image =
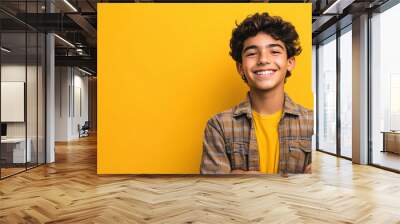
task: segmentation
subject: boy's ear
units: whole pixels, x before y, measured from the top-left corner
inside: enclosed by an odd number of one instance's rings
[[[241,79],[245,81],[247,84],[247,79],[244,72],[242,64],[240,62],[236,62],[236,67],[238,72],[241,77]]]
[[[296,63],[295,58],[296,57],[290,57],[292,58],[288,58],[288,64],[287,71],[291,72],[294,68]]]
[[[243,76],[244,74],[243,68],[241,63],[240,62],[236,62],[236,68],[240,76]]]

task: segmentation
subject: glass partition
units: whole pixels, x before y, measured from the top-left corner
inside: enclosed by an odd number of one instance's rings
[[[1,88],[1,120],[2,126],[1,153],[1,172],[2,178],[26,170],[26,162],[30,162],[31,154],[29,141],[27,145],[26,135],[27,131],[26,118],[26,93],[27,87],[26,82],[27,72],[26,59],[27,61],[26,46],[26,32],[16,32],[4,33],[1,34]]]
[[[38,129],[38,108],[38,104],[37,100],[38,96],[38,90],[37,86],[38,82],[38,65],[37,67],[38,59],[38,54],[37,43],[38,39],[37,32],[28,32],[27,35],[27,98],[27,109],[27,134],[28,150],[30,150],[29,159],[27,164],[28,168],[32,167],[37,165],[37,155],[38,143],[37,139]]]
[[[38,33],[38,61],[37,70],[38,74],[37,78],[37,82],[38,98],[37,96],[38,103],[37,108],[38,106],[37,115],[38,115],[37,120],[38,127],[37,144],[38,150],[37,161],[39,165],[45,163],[45,157],[46,159],[45,150],[45,95],[46,91],[45,90],[46,85],[45,84],[46,79],[45,78],[45,69],[46,61],[45,63],[46,58],[45,45],[46,43],[45,34],[41,33]]]
[[[45,163],[45,69],[45,62],[46,58],[45,45],[46,45],[45,34],[16,18],[25,14],[23,13],[44,13],[44,1],[0,1],[0,7],[9,9],[13,9],[16,16],[12,13],[8,14],[0,10],[0,37],[1,55],[0,59],[1,103],[0,108],[1,132],[0,157],[0,177],[1,179],[39,165]]]

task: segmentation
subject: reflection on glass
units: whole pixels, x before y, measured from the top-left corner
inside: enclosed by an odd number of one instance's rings
[[[1,56],[0,60],[1,70],[1,105],[2,139],[0,147],[0,178],[2,178],[41,164],[45,162],[45,60],[46,56],[45,49],[45,35],[38,30],[20,23],[2,24],[0,31]],[[25,13],[45,13],[45,0],[34,1],[0,1],[0,6],[12,10],[14,14],[22,15]],[[5,21],[13,21],[14,19],[5,14],[0,11],[0,17]]]
[[[340,109],[341,131],[341,155],[347,157],[352,158],[352,35],[351,30],[341,35],[340,40],[340,70],[341,68],[340,77]]]
[[[37,64],[38,60],[37,53],[37,32],[28,32],[27,35],[27,71],[27,109],[27,141],[29,145],[31,153],[30,154],[30,159],[27,164],[28,168],[33,167],[37,165],[37,129],[37,83],[38,75]]]
[[[319,149],[327,152],[336,153],[336,44],[335,35],[331,38],[325,43],[321,44],[318,49],[318,101],[318,145]]]
[[[42,164],[45,163],[45,68],[45,60],[46,56],[45,51],[45,35],[39,32],[38,39],[38,68],[37,66],[38,72],[38,76],[37,80],[38,84],[37,89],[38,87],[38,135],[37,137],[38,141],[37,145],[38,149],[38,157],[37,155],[38,164]]]
[[[373,16],[371,20],[372,31],[372,70],[371,79],[372,97],[371,101],[372,131],[372,163],[393,169],[400,170],[400,107],[399,103],[400,87],[400,68],[398,65],[398,51],[399,53],[398,41],[400,38],[400,33],[392,27],[397,27],[397,24],[400,19],[400,6],[399,4],[384,12]]]

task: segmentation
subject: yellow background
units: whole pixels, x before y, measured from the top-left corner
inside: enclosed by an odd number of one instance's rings
[[[303,52],[296,60],[296,67],[285,86],[287,92],[297,102],[311,109],[314,107],[311,86],[311,4],[268,4],[264,3],[222,4],[218,3],[194,4],[159,4],[155,3],[127,4],[98,4],[98,139],[97,170],[99,174],[194,174],[199,173],[202,146],[203,132],[207,121],[212,115],[232,107],[244,99],[248,88],[237,73],[234,62],[229,55],[229,40],[236,21],[240,23],[245,17],[256,12],[268,12],[272,15],[277,15],[290,22],[295,26],[299,34]]]

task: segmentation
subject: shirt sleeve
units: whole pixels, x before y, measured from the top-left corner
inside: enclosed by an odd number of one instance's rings
[[[305,172],[307,173],[311,173],[312,155],[312,139],[314,132],[314,114],[313,110],[312,110],[308,111],[308,113],[307,120],[309,133],[310,141],[310,147],[311,151],[306,157],[306,164],[305,162],[306,167]]]
[[[225,150],[225,144],[223,135],[223,131],[217,119],[214,117],[208,121],[204,133],[203,148],[200,171],[201,174],[226,174],[231,172],[231,168],[229,160]]]

